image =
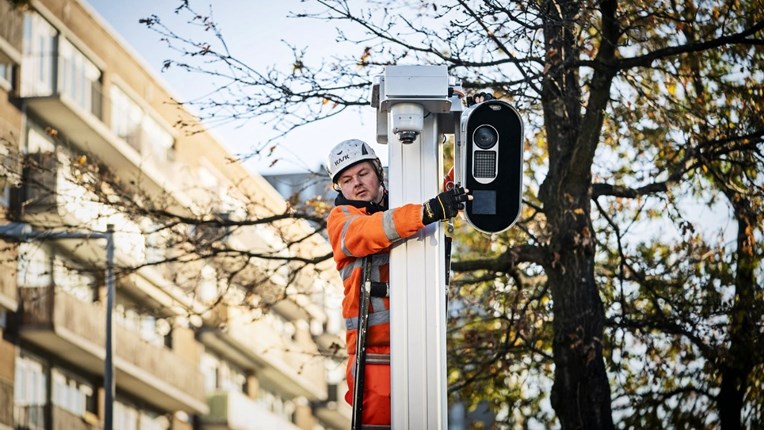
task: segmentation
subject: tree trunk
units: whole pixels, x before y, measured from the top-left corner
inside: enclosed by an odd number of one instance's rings
[[[742,196],[732,193],[729,197],[738,221],[738,227],[736,257],[735,293],[730,325],[730,346],[720,365],[721,386],[717,401],[720,414],[721,429],[726,430],[737,430],[742,428],[742,412],[746,390],[749,385],[747,379],[757,364],[761,362],[763,345],[761,333],[756,324],[762,313],[762,298],[756,296],[757,284],[756,275],[757,265],[755,232],[757,227],[755,216],[750,203]]]
[[[563,429],[613,429],[610,388],[602,354],[602,340],[605,316],[594,275],[595,247],[590,213],[591,195],[591,166],[600,137],[605,109],[614,72],[606,67],[613,58],[615,43],[603,43],[596,59],[605,67],[595,70],[589,86],[589,100],[583,102],[582,87],[576,67],[567,67],[579,57],[573,24],[581,3],[571,0],[545,3],[543,8],[546,57],[542,96],[549,157],[549,172],[539,192],[551,233],[545,269],[551,289],[554,317],[553,351],[555,371],[551,402]],[[603,20],[603,37],[618,39],[614,18],[615,5],[613,1],[605,0],[600,3]],[[582,106],[588,107],[582,115]]]
[[[604,322],[604,311],[593,276],[593,256],[590,247],[577,246],[570,235],[561,234],[554,237],[553,255],[559,259],[547,273],[552,291],[554,315],[554,334],[553,347],[555,367],[555,377],[551,402],[564,429],[613,429],[610,390],[602,354],[602,337]]]
[[[602,354],[602,340],[605,318],[603,306],[594,277],[594,262],[595,248],[591,232],[589,205],[590,195],[588,186],[576,193],[576,198],[568,187],[559,186],[556,191],[545,190],[545,211],[554,230],[550,240],[546,272],[551,288],[554,318],[553,354],[555,366],[554,383],[551,396],[551,402],[563,429],[613,429],[610,388]],[[563,183],[570,183],[551,171],[551,176],[556,177]]]

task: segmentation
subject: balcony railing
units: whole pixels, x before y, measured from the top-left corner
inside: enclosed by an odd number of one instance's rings
[[[21,202],[23,214],[54,213],[58,216],[58,210],[59,206],[58,197],[59,171],[61,167],[55,151],[27,154],[24,158],[22,179],[23,183]]]
[[[102,427],[99,422],[90,422],[86,417],[77,415],[54,405],[52,408],[52,428],[55,429],[80,430],[100,430]],[[95,418],[95,416],[91,416],[91,420]]]
[[[253,428],[274,429],[297,430],[297,426],[280,416],[268,410],[258,403],[241,392],[231,391],[222,391],[211,394],[208,399],[209,414],[203,417],[203,428],[210,426],[220,426],[229,429],[246,429]]]
[[[218,317],[228,321],[226,330],[222,331],[209,327],[200,331],[200,341],[224,354],[230,353],[240,357],[242,353],[257,371],[259,380],[264,384],[288,395],[305,397],[311,400],[325,400],[327,395],[326,372],[323,358],[314,344],[310,342],[287,341],[277,328],[273,326],[265,319],[254,321],[244,317],[232,309],[218,309]]]
[[[46,428],[45,421],[46,409],[48,409],[47,405],[24,405],[22,406],[14,406],[14,418],[15,428],[29,430],[43,430]]]
[[[4,424],[9,424],[13,422],[14,409],[13,405],[14,393],[14,387],[10,381],[0,379],[0,427]]]
[[[27,72],[21,77],[20,94],[27,109],[45,124],[55,130],[81,150],[108,164],[109,168],[120,173],[120,177],[126,182],[131,181],[143,191],[153,196],[171,197],[179,203],[178,208],[187,208],[193,206],[188,196],[177,188],[178,179],[174,177],[179,168],[171,159],[169,154],[158,155],[158,146],[166,149],[166,145],[159,145],[146,141],[145,131],[136,131],[135,135],[120,137],[106,124],[102,112],[102,105],[106,101],[100,82],[90,81],[74,84],[61,75],[60,66],[66,66],[66,61],[58,57],[50,58],[28,56],[24,60],[31,70],[39,70],[38,74]]]
[[[14,406],[14,428],[26,430],[43,430],[47,428],[73,430],[98,430],[102,429],[101,423],[92,422],[94,417],[87,419],[82,416],[78,416],[54,405],[48,404],[43,405],[32,405]],[[46,415],[49,410],[50,414],[51,425],[46,425],[47,418]]]
[[[103,94],[102,85],[97,76],[101,74],[95,70],[91,72],[83,70],[84,66],[76,64],[71,58],[59,55],[26,55],[21,59],[28,72],[22,75],[20,96],[25,97],[49,97],[53,96],[65,98],[80,110],[98,118],[102,117]],[[94,76],[90,78],[85,76],[89,74]]]
[[[339,384],[330,384],[328,387],[328,397],[326,401],[315,402],[312,404],[314,412],[319,419],[324,423],[326,427],[333,428],[350,428],[352,411],[350,405],[346,402],[344,397],[347,390],[347,385],[343,382]]]
[[[52,287],[32,288],[25,287],[19,290],[21,315],[20,333],[21,337],[82,366],[92,372],[102,374],[104,367],[103,361],[106,333],[104,324],[106,311],[100,304],[83,302],[66,293]],[[197,366],[169,349],[149,344],[141,339],[139,335],[121,326],[114,326],[116,375],[117,387],[153,401],[169,410],[191,410],[202,412],[206,410],[202,375]]]

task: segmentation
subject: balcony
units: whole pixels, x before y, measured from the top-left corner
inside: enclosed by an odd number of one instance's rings
[[[349,428],[352,417],[352,410],[350,405],[345,401],[344,397],[347,390],[347,385],[343,382],[338,385],[330,385],[328,388],[328,398],[326,401],[316,402],[313,403],[313,409],[315,414],[326,427],[335,428]]]
[[[63,180],[61,167],[58,158],[58,153],[53,151],[28,154],[24,156],[24,164],[22,176],[21,201],[23,214],[28,218],[42,221],[51,218],[57,219],[63,215],[60,211],[65,205],[59,192]],[[76,222],[81,220],[73,220]]]
[[[94,415],[87,412],[88,416],[79,416],[54,405],[51,407],[52,413],[52,429],[71,430],[101,430],[102,428],[101,424]]]
[[[156,155],[150,151],[143,153],[134,146],[137,142],[129,142],[117,136],[102,120],[102,103],[105,98],[98,81],[79,85],[86,87],[74,91],[66,85],[68,81],[56,75],[58,70],[66,70],[66,58],[58,56],[51,61],[59,66],[51,67],[49,72],[52,76],[45,82],[36,82],[28,76],[22,76],[21,89],[21,96],[28,112],[41,119],[44,123],[62,134],[84,152],[91,154],[108,165],[112,171],[119,172],[121,180],[126,183],[132,182],[154,198],[170,196],[178,201],[180,208],[189,207],[190,201],[175,188],[173,178],[167,174],[168,164],[167,160],[156,161]],[[24,62],[40,68],[45,59],[24,57]],[[140,146],[151,148],[150,143],[144,142]],[[176,166],[171,166],[171,175]]]
[[[14,406],[14,421],[16,428],[32,430],[45,430],[45,420],[46,410],[50,408],[46,405],[26,405],[22,406]]]
[[[20,288],[19,295],[21,321],[19,331],[21,338],[34,344],[86,369],[94,374],[103,375],[104,368],[106,331],[104,326],[105,310],[100,304],[83,302],[55,288]],[[115,324],[114,331],[115,352],[114,356],[115,376],[118,390],[124,390],[145,399],[149,399],[157,406],[169,411],[182,410],[206,413],[206,407],[202,376],[197,366],[167,348],[154,346],[143,341],[137,334]]]
[[[245,430],[253,428],[254,423],[257,423],[257,428],[270,429],[299,430],[299,428],[290,422],[266,409],[261,405],[240,392],[233,391],[215,392],[208,398],[209,414],[202,418],[202,430]]]
[[[87,417],[75,415],[54,405],[47,404],[45,405],[32,405],[18,406],[14,407],[14,424],[16,429],[41,430],[49,427],[55,430],[101,430],[102,426],[97,421],[96,417],[91,414]],[[47,426],[46,424],[47,416],[50,411],[50,419],[53,425]]]
[[[0,429],[5,424],[9,424],[13,423],[14,405],[14,386],[12,381],[0,379]]]
[[[288,396],[302,396],[311,401],[326,400],[327,394],[326,373],[323,358],[313,344],[301,344],[297,342],[287,342],[279,331],[264,319],[254,321],[246,318],[236,318],[234,310],[227,310],[229,319],[224,330],[211,327],[203,327],[199,332],[200,341],[207,346],[232,359],[245,369],[254,370],[262,383]]]

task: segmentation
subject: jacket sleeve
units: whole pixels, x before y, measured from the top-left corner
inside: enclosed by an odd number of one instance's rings
[[[347,205],[336,206],[331,212],[327,222],[329,239],[332,245],[335,258],[338,264],[343,257],[358,258],[377,253],[390,246],[397,241],[411,236],[424,227],[422,220],[422,206],[418,204],[408,204],[403,206],[368,215],[363,210]]]

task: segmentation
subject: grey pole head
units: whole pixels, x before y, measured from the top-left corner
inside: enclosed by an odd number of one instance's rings
[[[10,239],[21,241],[26,241],[29,237],[32,232],[32,227],[26,223],[15,222],[3,225],[0,225],[0,237]]]

